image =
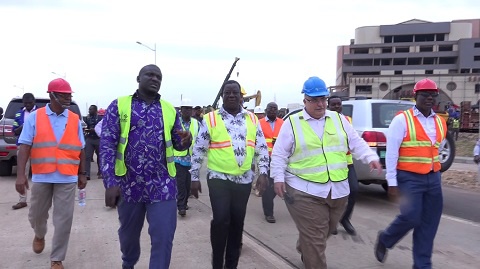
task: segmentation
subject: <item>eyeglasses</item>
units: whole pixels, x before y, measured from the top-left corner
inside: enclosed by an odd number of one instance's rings
[[[305,100],[309,103],[317,104],[326,102],[327,101],[327,97],[319,97],[317,98],[308,99],[306,97]]]
[[[426,92],[421,91],[417,92],[417,94],[425,98],[431,97],[430,96],[434,98],[434,97],[438,97],[439,93],[437,92]]]

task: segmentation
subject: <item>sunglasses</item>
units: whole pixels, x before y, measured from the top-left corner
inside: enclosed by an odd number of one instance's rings
[[[436,92],[417,92],[417,94],[423,97],[427,98],[431,96],[432,97],[436,97],[440,94]]]

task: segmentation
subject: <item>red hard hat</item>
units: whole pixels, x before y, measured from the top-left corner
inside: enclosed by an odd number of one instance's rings
[[[427,91],[425,90],[434,91],[439,91],[437,86],[435,82],[433,80],[426,78],[417,82],[414,87],[413,91],[414,95],[417,91]]]
[[[61,78],[58,78],[53,80],[48,84],[48,88],[47,93],[53,92],[64,93],[73,93],[73,92],[69,83],[65,80]]]

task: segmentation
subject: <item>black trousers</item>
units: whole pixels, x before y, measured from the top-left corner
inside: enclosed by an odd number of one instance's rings
[[[355,169],[353,164],[349,164],[351,165],[348,165],[348,181],[350,190],[350,194],[349,194],[347,206],[343,216],[341,220],[348,219],[350,219],[356,202],[359,187],[358,180],[356,174]]]
[[[175,163],[176,170],[177,192],[177,209],[180,210],[185,210],[188,204],[188,200],[190,193],[191,179],[191,175],[189,171],[191,167],[192,166],[184,166],[177,163]]]
[[[209,194],[213,215],[213,219],[211,222],[210,236],[212,248],[212,265],[213,269],[223,269],[224,259],[225,258],[225,268],[237,268],[240,252],[244,223],[246,213],[247,205],[251,190],[251,184],[237,184],[229,180],[213,179],[208,179]]]
[[[273,216],[274,206],[274,199],[276,196],[274,189],[274,180],[268,176],[268,185],[266,189],[262,195],[262,203],[263,211],[265,216]]]

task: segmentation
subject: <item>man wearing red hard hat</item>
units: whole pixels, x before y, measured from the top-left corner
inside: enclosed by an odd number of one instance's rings
[[[45,237],[47,229],[48,212],[53,202],[53,217],[54,233],[52,242],[51,261],[51,268],[60,269],[64,268],[62,262],[65,258],[67,250],[73,218],[76,188],[82,189],[86,187],[85,155],[84,151],[85,143],[80,119],[78,115],[67,109],[70,105],[72,96],[72,90],[69,83],[65,79],[58,78],[49,83],[47,93],[49,93],[50,101],[46,106],[35,111],[26,119],[23,129],[18,141],[20,145],[19,148],[16,187],[17,192],[24,194],[29,185],[24,172],[28,157],[31,161],[32,179],[30,206],[28,218],[34,231],[33,248],[34,253],[41,253],[45,246]]]
[[[387,249],[391,248],[406,235],[413,228],[413,268],[433,268],[431,259],[434,239],[438,228],[442,212],[443,203],[439,156],[439,147],[443,143],[447,133],[447,126],[445,120],[434,112],[432,108],[436,103],[435,99],[439,94],[439,89],[433,80],[426,78],[415,83],[413,91],[416,103],[414,107],[399,114],[392,120],[387,135],[386,168],[386,177],[388,184],[388,194],[395,198],[400,193],[404,202],[400,204],[400,215],[384,230],[379,232],[375,248],[375,255],[378,261],[385,262]]]

